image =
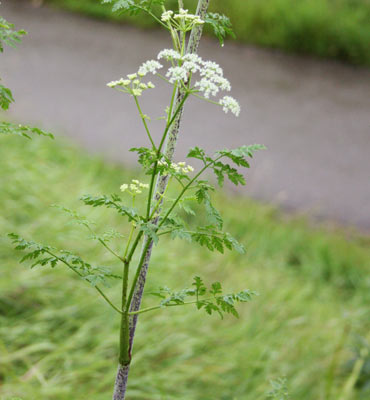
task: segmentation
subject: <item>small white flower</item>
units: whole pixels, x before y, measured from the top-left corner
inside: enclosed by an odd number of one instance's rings
[[[133,96],[137,96],[137,97],[142,95],[142,89],[132,89],[132,94]]]
[[[179,172],[180,171],[180,167],[175,163],[171,163],[171,167],[175,172]]]
[[[120,188],[122,192],[129,191],[129,195],[130,194],[133,196],[143,193],[141,189],[148,189],[150,185],[142,183],[139,181],[135,179],[133,179],[130,184],[122,184]]]
[[[196,54],[192,53],[187,53],[182,57],[182,61],[186,62],[187,61],[199,64],[202,64],[203,62],[202,58]]]
[[[214,83],[210,80],[206,78],[203,78],[195,83],[195,87],[198,87],[200,92],[203,92],[203,94],[205,98],[209,98],[211,96],[209,95],[216,96],[219,91],[219,87]]]
[[[229,96],[224,96],[219,102],[220,105],[223,106],[223,110],[225,113],[229,113],[227,112],[230,111],[236,116],[239,116],[240,112],[240,106],[238,102],[233,98]]]
[[[108,87],[115,88],[117,86],[126,86],[130,85],[131,81],[130,80],[126,80],[122,78],[121,78],[118,80],[109,82],[107,85]]]
[[[171,10],[167,10],[169,11],[164,12],[161,17],[161,20],[165,22],[170,20],[173,14],[173,11]]]
[[[223,71],[221,67],[216,63],[212,61],[206,61],[204,62],[203,63],[203,67],[200,73],[201,75],[207,78],[211,78],[215,76],[215,75],[222,76],[223,76]]]
[[[185,81],[187,80],[187,71],[185,68],[177,66],[177,67],[170,67],[166,75],[169,79],[170,83],[174,83],[182,80]]]
[[[182,66],[184,68],[189,72],[195,73],[196,72],[199,70],[200,70],[200,66],[196,63],[191,61],[185,61]]]
[[[144,63],[143,63],[138,72],[140,75],[142,77],[149,73],[151,73],[155,75],[158,72],[156,71],[160,69],[163,67],[158,61],[154,60],[150,60]]]
[[[137,78],[137,74],[135,73],[131,74],[129,74],[127,75],[128,79],[133,80]]]
[[[194,171],[194,168],[192,166],[188,165],[187,166],[185,162],[181,162],[177,163],[171,163],[171,168],[177,173],[181,172],[185,174],[189,173]]]
[[[152,82],[148,82],[147,84],[148,88],[152,89],[156,87],[155,86]]]
[[[161,51],[160,51],[157,57],[158,59],[162,59],[163,58],[167,60],[168,61],[172,60],[176,60],[180,59],[181,55],[176,51],[172,49],[165,49]]]
[[[230,91],[231,89],[231,85],[229,81],[225,78],[221,76],[216,75],[212,77],[211,80],[212,81],[219,86],[221,90]]]
[[[118,82],[119,81],[112,81],[108,83],[107,82],[107,86],[111,88],[113,88],[117,86]]]

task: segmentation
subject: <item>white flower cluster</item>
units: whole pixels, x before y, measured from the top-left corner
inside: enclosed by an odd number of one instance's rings
[[[186,165],[186,163],[185,162],[173,163],[169,163],[165,161],[159,161],[158,164],[159,166],[163,166],[167,167],[172,170],[176,173],[182,173],[186,174],[194,171],[194,168],[190,165]]]
[[[148,73],[152,73],[154,75],[158,72],[156,71],[160,69],[163,67],[158,61],[154,60],[150,60],[148,61],[147,61],[141,65],[138,71],[138,75],[141,77],[143,77],[147,75]]]
[[[137,180],[133,179],[131,184],[125,184],[121,185],[120,190],[123,192],[127,191],[129,193],[134,196],[142,193],[142,190],[140,189],[149,189],[149,185],[147,184],[142,183]]]
[[[167,61],[178,60],[182,57],[181,56],[180,53],[173,49],[165,49],[161,51],[160,51],[157,57],[159,59],[166,59]]]
[[[127,79],[122,78],[118,80],[109,82],[107,86],[111,88],[115,88],[119,90],[130,94],[134,96],[140,96],[144,90],[151,89],[155,88],[155,85],[151,82],[145,83],[141,81],[141,78],[146,75],[140,75],[136,73],[127,75]]]
[[[173,84],[173,83],[187,80],[188,72],[184,67],[177,66],[175,67],[171,67],[166,74],[167,75],[165,76],[169,78],[169,82]]]
[[[170,10],[163,12],[163,13],[161,17],[161,20],[164,22],[170,21],[174,13],[172,10]]]
[[[171,10],[163,12],[161,19],[164,22],[168,23],[176,29],[183,31],[188,31],[192,29],[194,25],[198,25],[206,23],[197,15],[191,14],[187,10],[180,8],[178,13],[176,14]]]
[[[176,51],[172,49],[164,49],[157,56],[158,59],[165,59],[173,64],[168,70],[166,76],[171,84],[182,81],[186,82],[190,74],[199,73],[200,79],[194,83],[194,87],[198,92],[202,93],[205,98],[208,99],[212,96],[217,96],[220,91],[231,91],[231,84],[223,75],[223,71],[219,64],[212,61],[205,61],[199,56],[195,54],[187,54],[182,56]],[[237,116],[240,114],[240,107],[236,100],[229,96],[225,96],[219,103],[225,112],[230,111]]]
[[[206,98],[210,98],[210,95],[216,96],[219,90],[231,91],[231,87],[230,83],[223,75],[223,70],[217,63],[210,61],[203,61],[202,58],[195,54],[187,54],[182,57],[179,53],[171,49],[164,49],[158,55],[158,59],[164,58],[168,61],[176,61],[180,65],[171,67],[168,71],[166,75],[169,79],[170,84],[183,80],[187,80],[189,73],[194,73],[199,72],[201,79],[195,83],[195,87],[197,87],[199,91],[203,93]]]
[[[224,96],[219,102],[220,105],[223,106],[223,111],[224,109],[225,113],[228,113],[228,111],[231,111],[234,115],[239,116],[240,112],[240,106],[238,102],[233,98],[229,96]]]
[[[163,49],[157,56],[158,60],[164,59],[171,62],[172,66],[167,71],[166,76],[171,84],[179,82],[186,83],[192,74],[199,73],[200,79],[196,81],[192,89],[193,93],[201,93],[207,100],[212,96],[217,96],[220,91],[231,91],[231,84],[223,75],[223,70],[218,64],[212,61],[205,61],[199,56],[195,54],[186,54],[183,56],[178,52],[172,49]],[[152,82],[143,83],[142,80],[147,74],[151,73],[155,76],[159,69],[163,68],[162,64],[156,60],[149,60],[142,64],[137,73],[127,75],[127,79],[123,78],[119,80],[108,83],[108,86],[130,94],[134,96],[140,96],[144,90],[150,89],[155,87]],[[240,107],[237,101],[228,95],[215,104],[220,104],[225,112],[230,111],[238,117],[240,113]],[[190,15],[184,12],[177,15]],[[168,11],[166,15],[173,15]]]

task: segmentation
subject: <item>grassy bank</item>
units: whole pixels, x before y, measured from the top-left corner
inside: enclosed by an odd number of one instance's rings
[[[189,308],[165,310],[141,316],[128,399],[133,400],[265,400],[270,379],[285,375],[294,400],[339,400],[344,393],[344,388],[353,374],[357,351],[369,340],[369,282],[370,260],[369,240],[311,227],[304,221],[288,219],[273,209],[239,197],[227,198],[219,194],[215,202],[222,209],[230,231],[247,246],[247,256],[230,253],[223,256],[210,253],[181,241],[165,242],[156,248],[150,274],[151,287],[162,285],[180,289],[187,285],[196,272],[208,282],[218,279],[228,288],[250,288],[258,291],[260,296],[240,309],[241,318],[220,320],[215,316],[204,320],[203,315]],[[79,209],[78,197],[85,193],[113,193],[133,172],[97,160],[69,146],[43,139],[30,141],[20,138],[0,137],[0,208],[0,399],[9,400],[16,396],[26,400],[110,399],[116,360],[118,318],[95,294],[89,286],[61,268],[30,271],[28,267],[17,262],[20,254],[15,254],[5,234],[13,232],[63,248],[75,250],[94,263],[120,268],[112,259],[91,241],[85,241],[86,231],[67,223],[68,219],[48,205],[55,203]],[[356,385],[343,400],[364,400],[369,398],[370,373],[364,369],[355,376]],[[122,228],[112,212],[82,208],[92,218],[97,220],[97,230],[107,230],[107,225]],[[109,293],[118,303],[119,292],[113,287]]]
[[[370,2],[366,0],[237,0],[212,0],[212,11],[224,13],[230,17],[233,23],[238,40],[246,43],[273,48],[295,53],[312,55],[342,60],[355,64],[370,65]],[[110,6],[100,6],[100,0],[46,0],[64,8],[96,17],[116,20],[120,21],[128,19],[113,13],[112,15]],[[133,23],[148,27],[153,23],[145,17],[128,18]],[[194,7],[196,0],[189,0],[184,3],[190,7]]]

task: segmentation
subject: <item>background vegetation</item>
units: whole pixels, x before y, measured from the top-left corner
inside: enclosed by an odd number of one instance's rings
[[[268,380],[286,375],[293,399],[306,400],[367,400],[370,394],[370,359],[359,355],[360,350],[368,348],[370,327],[369,292],[370,250],[369,239],[310,226],[305,221],[288,219],[272,208],[255,204],[248,199],[217,194],[216,202],[229,222],[228,228],[247,248],[247,256],[230,253],[220,256],[180,241],[162,243],[155,251],[148,292],[165,280],[170,288],[183,288],[203,264],[202,276],[209,282],[219,279],[231,288],[250,288],[261,293],[254,301],[240,308],[241,318],[220,320],[215,316],[204,322],[204,316],[186,307],[143,315],[140,323],[128,396],[132,400],[264,400],[269,389]],[[0,228],[0,399],[9,400],[16,396],[29,400],[108,399],[111,395],[117,346],[118,316],[95,295],[92,288],[64,269],[30,271],[27,266],[20,265],[6,234],[15,231],[28,238],[77,251],[84,258],[98,264],[121,268],[93,242],[85,240],[87,232],[68,224],[68,218],[49,205],[57,203],[78,209],[97,220],[97,230],[105,230],[108,224],[121,228],[113,211],[82,209],[78,199],[81,195],[117,192],[120,185],[137,174],[87,155],[78,149],[45,139],[29,141],[18,137],[0,137],[0,144]],[[156,304],[159,300],[148,297],[145,305]]]
[[[296,53],[302,53],[342,60],[355,64],[370,65],[370,0],[364,0],[226,0],[211,0],[211,10],[223,13],[229,16],[233,24],[238,40],[244,42],[261,46],[275,48]],[[152,26],[152,20],[144,16],[134,19],[111,13],[110,5],[100,6],[100,0],[45,0],[73,11],[81,12],[96,17],[111,19],[118,21],[130,21],[141,26],[148,27]],[[192,7],[196,4],[196,0],[188,0],[184,3]]]

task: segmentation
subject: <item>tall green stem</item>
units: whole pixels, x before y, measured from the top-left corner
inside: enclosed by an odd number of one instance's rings
[[[169,131],[172,125],[181,111],[184,104],[186,100],[189,95],[189,93],[185,93],[184,97],[178,106],[171,119],[167,124],[159,146],[157,152],[157,158],[160,156],[162,148],[164,144],[167,137]],[[149,219],[153,194],[154,182],[157,175],[158,160],[156,160],[153,167],[153,171],[151,176],[151,180],[149,189],[147,209],[147,219]],[[172,100],[171,102],[171,107],[173,107]]]
[[[134,96],[135,102],[139,112],[141,118],[145,128],[146,132],[151,143],[154,150],[155,149],[156,151],[156,147],[149,130],[146,120],[145,116],[142,111],[140,105],[138,101],[137,96]]]
[[[124,263],[123,279],[122,290],[122,302],[121,306],[122,312],[121,321],[120,338],[120,342],[119,363],[124,366],[129,365],[131,360],[131,356],[129,346],[129,317],[127,311],[126,312],[127,306],[128,278],[129,278],[129,264],[126,260]]]
[[[138,278],[130,306],[130,312],[134,312],[139,311],[148,269],[153,244],[152,240],[146,236],[143,242],[141,262],[143,259],[143,265],[139,265],[140,269],[137,270]],[[167,159],[172,161],[177,141],[184,102],[184,98],[188,92],[183,88],[179,88],[176,95],[176,110],[177,114],[174,120],[169,133],[166,137],[166,145],[164,153]],[[195,25],[191,33],[187,49],[187,53],[196,53],[199,45],[203,29],[203,25]],[[153,200],[159,201],[166,189],[168,182],[168,176],[157,176],[156,193]],[[204,20],[207,13],[210,0],[198,0],[197,15]],[[130,346],[132,347],[138,315],[133,315],[130,324]],[[158,224],[158,216],[160,212],[160,207],[152,223]]]
[[[142,251],[138,267],[132,288],[126,302],[125,314],[128,315],[128,312],[135,312],[139,310],[144,289],[153,243],[151,239],[146,236],[143,244]],[[178,136],[183,107],[188,94],[183,88],[177,89],[176,100],[175,113],[171,119],[171,124],[167,126],[166,130],[159,147],[159,156],[166,139],[166,144],[165,155],[167,159],[172,160]],[[113,399],[116,400],[124,400],[126,391],[129,369],[129,364],[125,365],[120,362],[117,374]],[[187,53],[196,53],[199,45],[203,29],[203,25],[195,25],[190,36]],[[168,183],[168,176],[157,176],[156,193],[154,200],[158,201],[165,191]],[[135,332],[138,315],[132,315],[129,321],[129,350],[128,354],[131,358],[131,354]],[[198,0],[197,15],[204,20],[209,6],[210,0]],[[127,258],[128,265],[143,234],[141,230],[138,234]],[[150,197],[147,216],[150,216],[151,201],[152,197],[155,176],[157,175],[157,161],[152,176],[150,192]],[[175,47],[180,51],[181,44],[176,43],[176,38],[173,37]],[[158,224],[158,215],[153,222]],[[157,215],[161,212],[159,208]],[[126,327],[126,319],[124,322]]]

